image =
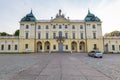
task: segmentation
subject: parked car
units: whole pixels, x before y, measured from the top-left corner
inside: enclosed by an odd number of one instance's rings
[[[91,51],[88,53],[88,57],[89,56],[96,58],[102,58],[103,57],[103,53],[99,51]]]

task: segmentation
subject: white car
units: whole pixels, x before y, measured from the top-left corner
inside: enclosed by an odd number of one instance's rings
[[[88,53],[88,57],[89,56],[97,58],[102,58],[103,57],[103,53],[99,51],[91,51]]]

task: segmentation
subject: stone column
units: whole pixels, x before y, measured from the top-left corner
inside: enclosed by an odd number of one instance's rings
[[[79,40],[77,43],[77,52],[81,51],[79,49]]]
[[[44,40],[42,43],[42,52],[46,51],[45,50]]]

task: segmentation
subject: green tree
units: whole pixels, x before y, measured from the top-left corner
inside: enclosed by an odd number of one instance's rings
[[[1,32],[0,35],[2,36],[6,36],[9,35],[5,32]]]
[[[14,36],[19,36],[19,30],[16,30],[14,34]]]

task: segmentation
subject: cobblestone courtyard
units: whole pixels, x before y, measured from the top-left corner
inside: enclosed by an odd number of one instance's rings
[[[86,53],[74,53],[70,54],[66,53],[50,53],[52,54],[47,53],[43,54],[45,53],[39,54],[37,53],[33,54],[35,53],[31,54],[0,54],[0,80],[120,80],[120,54],[104,54],[104,57],[101,59],[88,57]]]

